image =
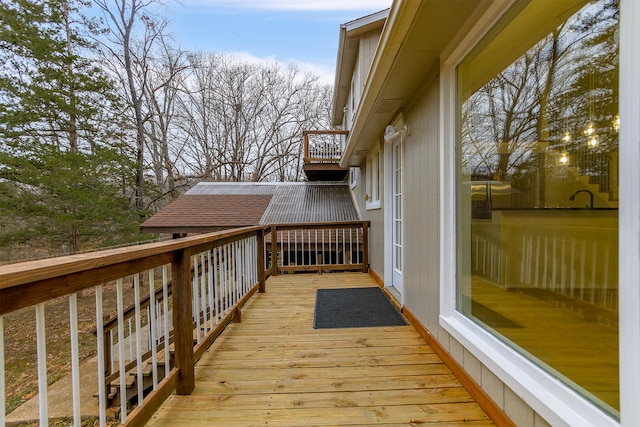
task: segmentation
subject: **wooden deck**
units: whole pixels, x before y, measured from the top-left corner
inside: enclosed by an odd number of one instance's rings
[[[286,426],[321,425],[414,425],[463,426],[494,425],[487,416],[412,326],[393,327],[314,330],[313,321],[316,288],[378,286],[370,275],[361,273],[336,274],[298,274],[273,277],[268,280],[266,293],[255,295],[243,311],[241,323],[232,324],[200,360],[196,368],[196,390],[189,396],[171,396],[149,422],[149,426],[243,425]]]

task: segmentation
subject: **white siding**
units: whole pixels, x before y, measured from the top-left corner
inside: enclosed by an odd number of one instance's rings
[[[358,99],[359,99],[365,84],[378,43],[382,29],[377,29],[363,34],[360,39],[359,50],[356,71],[358,74]]]
[[[439,192],[438,103],[438,81],[436,77],[428,83],[426,88],[410,109],[405,112],[405,120],[411,132],[404,145],[405,206],[405,282],[405,304],[432,333],[438,330],[439,300]]]
[[[380,185],[380,193],[381,207],[378,209],[367,210],[365,201],[366,187],[364,180],[367,173],[365,160],[360,166],[360,180],[357,186],[352,190],[359,210],[363,219],[371,221],[371,225],[369,237],[369,263],[375,274],[382,278],[384,277],[384,219],[383,215],[384,209],[384,185]],[[384,150],[380,147],[381,164],[384,164]],[[381,169],[380,183],[384,183],[385,171]]]

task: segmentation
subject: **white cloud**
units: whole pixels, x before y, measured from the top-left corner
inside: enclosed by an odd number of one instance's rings
[[[184,0],[183,4],[197,4],[203,6],[220,6],[247,9],[295,10],[303,10],[307,11],[314,10],[380,10],[390,7],[392,0]]]
[[[242,62],[252,64],[268,64],[266,65],[277,63],[284,67],[288,64],[293,63],[303,72],[311,72],[318,76],[320,83],[333,85],[334,81],[335,73],[334,65],[326,65],[315,63],[293,60],[283,61],[276,58],[276,56],[272,55],[264,57],[259,57],[246,52],[225,52],[230,56],[237,59]]]

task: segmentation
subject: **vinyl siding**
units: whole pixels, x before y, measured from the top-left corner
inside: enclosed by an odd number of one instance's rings
[[[384,247],[385,243],[384,238],[384,188],[385,170],[381,169],[380,184],[380,193],[381,207],[378,209],[367,210],[365,201],[366,189],[366,185],[365,181],[367,172],[366,167],[366,159],[360,166],[360,170],[359,179],[356,186],[352,191],[359,211],[363,220],[367,220],[371,221],[369,239],[369,260],[370,266],[379,277],[384,277]],[[381,146],[379,151],[381,158],[381,164],[384,165],[384,151]]]
[[[411,132],[404,144],[404,187],[403,192],[405,219],[403,224],[405,236],[405,263],[404,272],[405,304],[430,331],[438,331],[439,301],[439,160],[438,135],[438,81],[435,77],[427,85],[424,91],[413,104],[411,109],[405,112],[405,120]]]

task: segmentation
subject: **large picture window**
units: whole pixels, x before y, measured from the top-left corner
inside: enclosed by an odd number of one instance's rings
[[[615,417],[619,414],[618,343],[618,134],[620,123],[618,112],[618,26],[619,10],[617,1],[535,0],[518,2],[457,67],[457,268],[457,310]]]

